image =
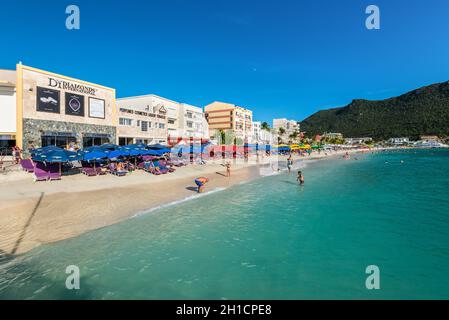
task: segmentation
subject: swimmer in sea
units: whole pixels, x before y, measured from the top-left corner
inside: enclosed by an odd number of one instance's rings
[[[290,155],[287,161],[287,167],[290,174],[293,164],[292,156]]]
[[[202,193],[205,185],[208,181],[209,183],[209,179],[204,177],[200,177],[195,179],[195,183],[198,187],[198,193]]]
[[[300,185],[304,185],[305,182],[304,177],[302,173],[302,171],[298,171],[298,175],[297,180],[300,184]]]

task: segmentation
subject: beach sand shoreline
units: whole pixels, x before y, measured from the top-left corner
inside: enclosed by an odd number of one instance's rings
[[[193,165],[178,169],[175,173],[161,176],[154,176],[142,171],[134,172],[129,176],[120,178],[111,175],[88,178],[82,175],[64,177],[62,181],[33,183],[30,175],[20,172],[15,179],[8,178],[0,182],[0,255],[13,256],[25,253],[43,244],[47,244],[78,236],[84,233],[119,223],[136,215],[178,201],[189,198],[197,194],[194,179],[200,176],[207,176],[210,180],[206,187],[206,193],[216,190],[225,189],[241,183],[252,181],[263,176],[261,168],[270,171],[272,163],[285,163],[286,157],[265,157],[258,162],[253,158],[247,163],[241,160],[234,164],[231,158],[232,174],[230,178],[225,176],[226,169],[220,161],[205,165]],[[295,161],[316,160],[342,156],[346,151],[315,154],[309,157],[295,157]],[[360,152],[352,149],[349,153]]]

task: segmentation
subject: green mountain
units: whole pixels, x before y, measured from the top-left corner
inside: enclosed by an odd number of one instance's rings
[[[346,137],[372,137],[376,139],[387,139],[393,137],[407,137],[416,138],[422,135],[430,135],[449,136],[449,81],[424,87],[390,99],[376,101],[364,100],[353,100],[348,106],[319,111],[301,122],[301,131],[305,131],[308,137],[327,132],[340,132]]]

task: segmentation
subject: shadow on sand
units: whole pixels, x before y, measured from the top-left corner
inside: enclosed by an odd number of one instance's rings
[[[44,196],[44,193],[42,192],[33,210],[18,239],[17,239],[13,249],[11,252],[11,255],[15,255],[18,249],[26,234],[26,232],[32,221],[41,203]]]

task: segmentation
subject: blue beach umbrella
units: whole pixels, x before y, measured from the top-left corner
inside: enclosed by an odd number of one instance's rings
[[[94,164],[94,168],[96,168],[96,162],[99,161],[103,160],[108,158],[108,154],[104,152],[98,151],[93,151],[86,153],[82,156],[82,160],[89,162],[93,162]]]
[[[108,153],[111,151],[100,146],[90,146],[92,147],[88,147],[80,151],[85,154],[94,152],[103,153]]]
[[[63,150],[63,149],[52,145],[50,146],[49,146],[38,148],[31,150],[31,155],[42,154],[40,153],[48,152],[54,150],[58,150],[56,151]]]
[[[121,157],[125,157],[130,155],[130,152],[125,150],[118,149],[113,151],[112,151],[107,154],[107,157],[110,159],[116,159]]]
[[[61,169],[61,164],[73,161],[77,161],[81,159],[80,155],[78,153],[58,148],[58,150],[56,149],[46,149],[49,151],[45,151],[32,157],[33,161],[38,162],[54,163],[58,163],[59,165],[59,173],[61,176],[62,167]]]
[[[104,144],[99,147],[102,148],[104,150],[114,151],[115,150],[120,149],[120,146],[114,144],[108,143]]]
[[[144,151],[144,150],[135,149],[131,149],[130,152],[130,156],[135,157],[143,155]]]
[[[80,156],[75,152],[74,152],[61,149],[59,150],[51,150],[32,156],[33,161],[39,162],[58,163],[62,163],[67,162],[76,161],[80,159]]]
[[[148,145],[148,148],[154,150],[169,149],[168,147],[158,143],[159,144]]]
[[[139,150],[139,149],[143,150],[147,149],[147,145],[145,144],[139,143],[141,144],[132,144],[124,146],[123,148],[130,150]]]
[[[93,151],[91,152],[85,153],[83,156],[83,160],[86,161],[98,161],[104,159],[105,159],[108,157],[107,153],[98,151]]]

